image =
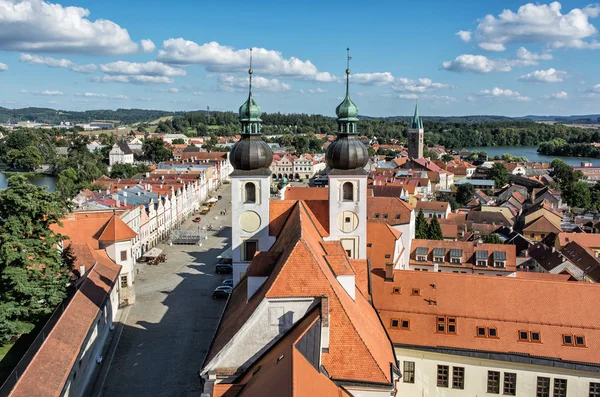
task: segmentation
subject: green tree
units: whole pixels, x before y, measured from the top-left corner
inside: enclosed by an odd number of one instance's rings
[[[137,174],[142,173],[149,172],[150,170],[146,165],[142,164],[135,166],[131,164],[114,164],[111,168],[110,175],[108,175],[112,178],[126,178],[124,179],[130,178]]]
[[[63,237],[51,231],[50,226],[58,224],[60,219],[65,216],[66,203],[55,194],[47,192],[44,187],[34,187],[22,174],[9,178],[7,188],[0,191],[0,344],[7,343],[20,335],[31,331],[39,320],[51,312],[67,295],[70,268],[63,262],[58,247]]]
[[[560,191],[562,194],[569,206],[586,209],[590,208],[592,204],[591,200],[592,196],[588,183],[584,181],[580,181],[573,183],[568,189]]]
[[[172,156],[172,151],[164,146],[164,141],[160,138],[150,138],[145,140],[142,146],[142,150],[146,159],[154,163],[158,163],[164,161],[168,161]]]
[[[503,240],[500,238],[498,234],[494,233],[493,233],[484,237],[483,240],[484,243],[495,244],[503,244]]]
[[[509,173],[507,169],[503,163],[495,163],[492,167],[488,172],[488,178],[494,181],[496,188],[502,187],[508,183],[509,179]]]
[[[416,226],[415,237],[418,239],[427,239],[428,237],[428,225],[423,212],[422,210],[419,210],[416,220]]]
[[[29,171],[33,171],[38,168],[42,165],[44,160],[39,151],[36,147],[32,146],[28,146],[21,150],[15,149],[9,150],[6,154],[5,159],[7,163],[10,166],[17,169],[21,169]]]
[[[63,198],[67,200],[71,199],[77,195],[80,190],[76,171],[72,167],[64,170],[59,173],[58,178],[56,185],[56,192]]]
[[[460,205],[466,205],[472,199],[475,192],[475,189],[473,185],[469,183],[466,183],[461,185],[457,188],[456,200]]]
[[[444,154],[443,156],[442,154],[441,160],[447,163],[447,162],[455,160],[454,156],[453,156],[449,154]]]
[[[428,226],[427,231],[428,239],[433,240],[443,240],[443,235],[442,231],[441,226],[437,218],[438,217],[433,217],[430,222]]]
[[[172,144],[185,144],[185,140],[182,138],[176,138],[172,140]]]

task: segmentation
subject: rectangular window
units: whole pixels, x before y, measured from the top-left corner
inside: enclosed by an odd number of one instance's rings
[[[127,259],[127,252],[128,251],[124,250],[120,252],[120,260],[122,261],[126,261]]]
[[[128,284],[127,275],[123,275],[122,277],[121,275],[121,288],[127,288]]]
[[[415,363],[413,362],[408,361],[404,361],[404,365],[403,382],[406,383],[414,383],[415,381]]]
[[[539,377],[538,375],[537,380],[536,397],[550,397],[550,378],[544,377]]]
[[[477,327],[477,336],[480,337],[485,337],[486,335],[486,328],[484,327]]]
[[[419,296],[420,294],[420,289],[416,288],[413,288],[411,292],[411,295],[415,296]]]
[[[461,262],[460,258],[451,258],[451,263],[456,264],[460,264]]]
[[[515,396],[516,394],[516,377],[517,377],[516,373],[504,373],[504,378],[503,393],[504,395],[508,395]]]
[[[519,340],[522,341],[528,341],[529,339],[529,332],[527,331],[519,331]]]
[[[540,332],[531,332],[531,342],[541,342]]]
[[[380,214],[379,213],[375,213],[374,218],[377,219],[379,218]]]
[[[575,345],[578,346],[585,346],[585,340],[584,336],[575,336]]]
[[[494,371],[488,371],[487,389],[487,393],[499,394],[500,392],[500,372]]]
[[[417,261],[420,262],[426,262],[427,258],[426,260],[426,256],[417,256]]]
[[[406,329],[406,330],[410,329],[410,321],[408,320],[402,320],[401,323],[401,327],[402,329]]]
[[[448,387],[449,383],[449,366],[439,365],[437,367],[437,386],[440,387]]]
[[[253,240],[246,240],[244,243],[244,255],[243,260],[246,261],[252,261],[253,258],[257,250],[258,250],[257,241]]]
[[[590,382],[589,387],[589,397],[600,397],[600,383],[598,383]]]
[[[393,289],[393,293],[396,294],[400,294],[401,292],[401,288],[399,287],[394,287]]]
[[[495,338],[498,336],[497,329],[495,328],[488,328],[488,337]]]
[[[464,389],[464,383],[465,371],[464,367],[453,367],[453,369],[452,388],[457,389]]]
[[[396,328],[398,327],[399,321],[396,319],[392,319],[391,322],[391,327]]]
[[[573,345],[573,339],[572,335],[563,335],[563,345]]]
[[[567,397],[567,380],[565,379],[561,379],[555,378],[557,379],[554,379],[553,397]]]

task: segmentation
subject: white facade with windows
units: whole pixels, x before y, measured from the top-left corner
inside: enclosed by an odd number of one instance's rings
[[[249,266],[256,251],[266,251],[271,247],[275,240],[274,236],[269,236],[269,221],[270,177],[267,173],[259,175],[238,176],[234,173],[231,177],[232,199],[231,209],[232,219],[232,256],[234,285],[238,283]]]
[[[367,175],[343,175],[329,174],[329,215],[330,213],[329,229],[330,235],[325,240],[340,241],[350,258],[359,259],[366,259],[367,229],[366,222],[364,221],[367,217]]]
[[[402,378],[398,383],[398,396],[421,396],[425,397],[444,396],[451,397],[509,395],[515,396],[566,397],[600,397],[600,367],[588,367],[589,371],[575,369],[575,364],[569,365],[573,368],[551,366],[552,360],[537,360],[540,364],[545,363],[549,365],[536,365],[519,362],[477,358],[475,353],[471,356],[457,355],[395,347],[398,366],[402,373]],[[487,354],[479,352],[479,357]],[[522,360],[526,360],[526,356],[521,356]]]

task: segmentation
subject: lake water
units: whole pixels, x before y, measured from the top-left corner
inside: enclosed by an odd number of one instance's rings
[[[536,162],[542,162],[549,163],[558,158],[570,165],[579,166],[583,160],[590,162],[594,165],[600,165],[600,159],[596,158],[578,157],[552,156],[542,155],[537,152],[537,146],[507,147],[497,146],[499,147],[472,147],[467,149],[471,151],[475,150],[480,151],[485,151],[490,159],[496,156],[501,156],[506,153],[516,156],[525,156],[529,161]]]
[[[52,176],[45,175],[25,174],[27,178],[33,185],[38,186],[47,186],[48,188],[47,190],[51,192],[55,190],[56,186],[56,178]],[[6,188],[8,184],[8,178],[14,174],[5,174],[0,172],[0,189]]]

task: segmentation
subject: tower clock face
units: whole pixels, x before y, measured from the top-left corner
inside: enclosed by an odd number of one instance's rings
[[[358,227],[359,221],[357,214],[351,211],[344,211],[339,214],[337,221],[338,223],[338,227],[341,231],[345,233],[349,233],[353,231]]]
[[[240,215],[239,222],[240,226],[245,232],[250,233],[257,231],[260,227],[261,223],[261,218],[256,212],[252,211],[246,211]]]

